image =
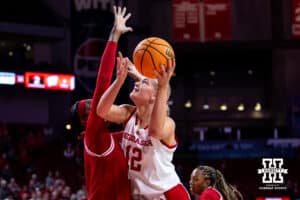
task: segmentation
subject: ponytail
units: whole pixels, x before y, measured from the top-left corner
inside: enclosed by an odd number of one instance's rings
[[[232,186],[234,185],[229,184],[228,185],[234,193],[237,198],[237,200],[243,200],[243,196],[242,195],[236,188],[237,187]]]
[[[218,190],[219,190],[222,195],[223,195],[224,199],[229,200],[238,200],[238,199],[231,187],[227,184],[223,175],[219,170],[215,170],[216,172],[216,182],[214,187]]]
[[[243,198],[240,192],[235,188],[231,185],[226,183],[225,179],[223,175],[220,171],[213,168],[209,166],[199,166],[198,169],[202,171],[202,173],[206,178],[210,180],[210,186],[211,186],[218,190],[222,195],[224,199],[225,200],[243,200]]]

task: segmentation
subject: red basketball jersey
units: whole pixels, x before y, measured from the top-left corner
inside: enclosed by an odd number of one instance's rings
[[[97,154],[92,151],[87,147],[86,143],[84,144],[85,152],[84,150],[85,162],[85,174],[87,186],[89,200],[130,200],[130,184],[128,178],[128,166],[126,161],[122,150],[119,145],[119,140],[118,135],[122,135],[122,132],[119,133],[109,134],[106,135],[111,138],[111,142],[110,146],[106,151],[101,154]]]
[[[86,184],[88,196],[88,200],[130,200],[130,186],[128,178],[128,166],[122,150],[119,144],[122,133],[110,134],[103,119],[97,116],[96,112],[96,108],[100,98],[110,84],[115,62],[115,56],[117,47],[117,43],[113,42],[108,42],[102,56],[99,69],[96,86],[92,101],[91,110],[88,118],[84,142],[84,161]]]
[[[220,192],[214,188],[212,187],[207,188],[204,192],[203,190],[203,192],[198,198],[198,200],[223,200],[223,198]]]

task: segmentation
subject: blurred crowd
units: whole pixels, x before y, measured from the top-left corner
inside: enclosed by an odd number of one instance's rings
[[[0,130],[0,199],[5,200],[82,200],[86,199],[86,194],[85,187],[79,184],[83,184],[81,171],[82,163],[82,157],[79,146],[74,145],[70,142],[65,140],[60,137],[54,136],[51,129],[35,125],[30,126],[18,125],[8,126],[1,123]]]
[[[28,183],[24,184],[17,183],[17,182],[13,176],[8,180],[0,176],[0,199],[5,200],[65,200],[82,200],[86,199],[86,192],[84,186],[76,191],[73,191],[63,178],[61,178],[58,170],[53,174],[50,170],[48,174],[45,178],[40,178],[34,173],[30,174]]]
[[[86,199],[86,192],[84,184],[82,142],[74,141],[68,132],[56,134],[51,128],[39,125],[6,125],[0,122],[0,200],[82,200]],[[261,182],[261,177],[257,173],[257,169],[261,167],[261,158],[246,158],[232,159],[210,160],[204,160],[205,154],[212,151],[192,151],[187,148],[179,148],[175,154],[174,161],[177,171],[186,188],[189,189],[189,184],[190,174],[194,168],[200,164],[204,164],[212,166],[222,172],[226,178],[228,182],[236,186],[242,193],[246,199],[253,199],[262,192],[257,190]],[[289,173],[285,178],[287,189],[284,194],[291,197],[300,197],[300,191],[299,182],[300,178],[298,171],[299,167],[299,159],[293,160],[285,159],[285,167],[288,167]],[[192,140],[200,142],[198,137]],[[204,145],[202,140],[201,145]]]

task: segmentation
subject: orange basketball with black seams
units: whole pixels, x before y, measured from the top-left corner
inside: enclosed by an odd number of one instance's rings
[[[150,37],[141,41],[136,47],[133,53],[133,62],[136,68],[140,73],[149,78],[156,78],[156,76],[154,72],[154,68],[155,69],[160,72],[161,71],[160,64],[165,64],[163,65],[167,66],[167,60],[175,57],[174,51],[172,47],[168,42],[163,39],[156,37]]]

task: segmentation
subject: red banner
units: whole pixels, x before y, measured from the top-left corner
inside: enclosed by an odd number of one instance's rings
[[[292,13],[291,11],[292,17],[292,37],[295,38],[300,38],[300,0],[292,0]]]
[[[200,6],[199,0],[173,0],[172,2],[173,18],[173,37],[174,41],[200,41],[200,13],[199,4]]]
[[[74,75],[64,74],[52,74],[36,72],[26,72],[25,75],[25,87],[28,88],[42,89],[53,90],[60,90],[73,91],[75,88],[75,80]]]
[[[206,41],[216,41],[231,40],[232,38],[232,19],[231,0],[205,0],[203,1],[204,13],[204,34],[205,32],[204,39]]]

